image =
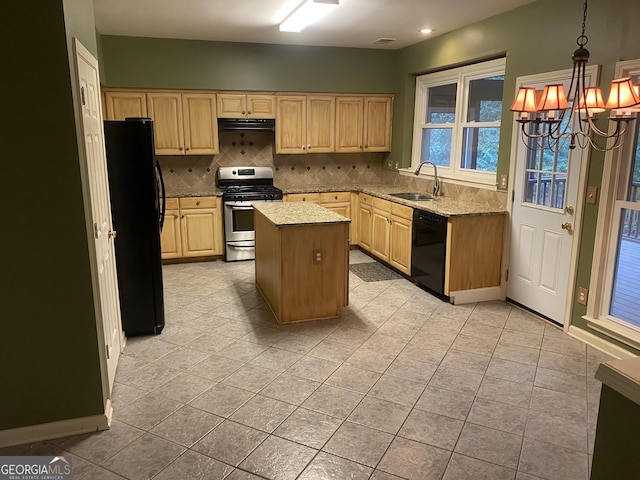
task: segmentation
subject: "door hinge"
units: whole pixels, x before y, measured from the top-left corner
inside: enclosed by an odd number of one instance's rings
[[[82,106],[86,106],[86,102],[85,89],[83,85],[80,90],[81,96],[81,102]]]
[[[99,237],[99,232],[97,223],[95,223],[93,224],[94,230],[94,235],[95,239],[98,239]]]
[[[505,281],[508,281],[509,277],[509,272],[508,268],[505,272]]]
[[[514,202],[515,198],[515,190],[512,190],[512,194],[511,198],[512,197],[511,199],[512,203]]]

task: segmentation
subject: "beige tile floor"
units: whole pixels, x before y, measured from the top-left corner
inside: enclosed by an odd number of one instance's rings
[[[571,338],[557,328],[499,301],[457,306],[441,302],[404,279],[367,282],[350,273],[350,305],[337,320],[278,326],[253,284],[253,262],[229,263],[217,262],[164,266],[166,328],[160,336],[130,338],[120,360],[113,394],[114,422],[109,431],[0,450],[0,454],[72,454],[75,480],[156,479],[160,480],[225,479],[321,480],[326,479],[419,480],[587,480],[592,451],[601,385],[592,377],[598,364],[609,357]],[[359,251],[351,251],[352,264],[373,260]]]

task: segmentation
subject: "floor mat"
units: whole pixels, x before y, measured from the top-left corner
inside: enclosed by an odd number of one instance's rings
[[[400,279],[402,276],[392,270],[377,262],[368,262],[364,263],[359,263],[350,265],[349,270],[360,278],[366,282],[374,282],[379,281]]]

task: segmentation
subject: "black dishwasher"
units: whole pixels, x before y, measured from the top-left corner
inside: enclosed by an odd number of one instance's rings
[[[447,218],[433,213],[414,209],[411,260],[411,277],[417,284],[440,298],[448,301],[449,299],[444,293],[447,223]]]

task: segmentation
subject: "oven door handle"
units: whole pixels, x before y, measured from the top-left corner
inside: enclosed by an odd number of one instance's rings
[[[239,210],[253,210],[253,206],[249,206],[245,207],[246,206],[240,206],[228,205],[226,206],[232,210],[232,211]]]
[[[227,247],[230,248],[235,249],[233,250],[248,251],[255,250],[255,246],[247,247],[236,246],[232,244],[227,244]]]

